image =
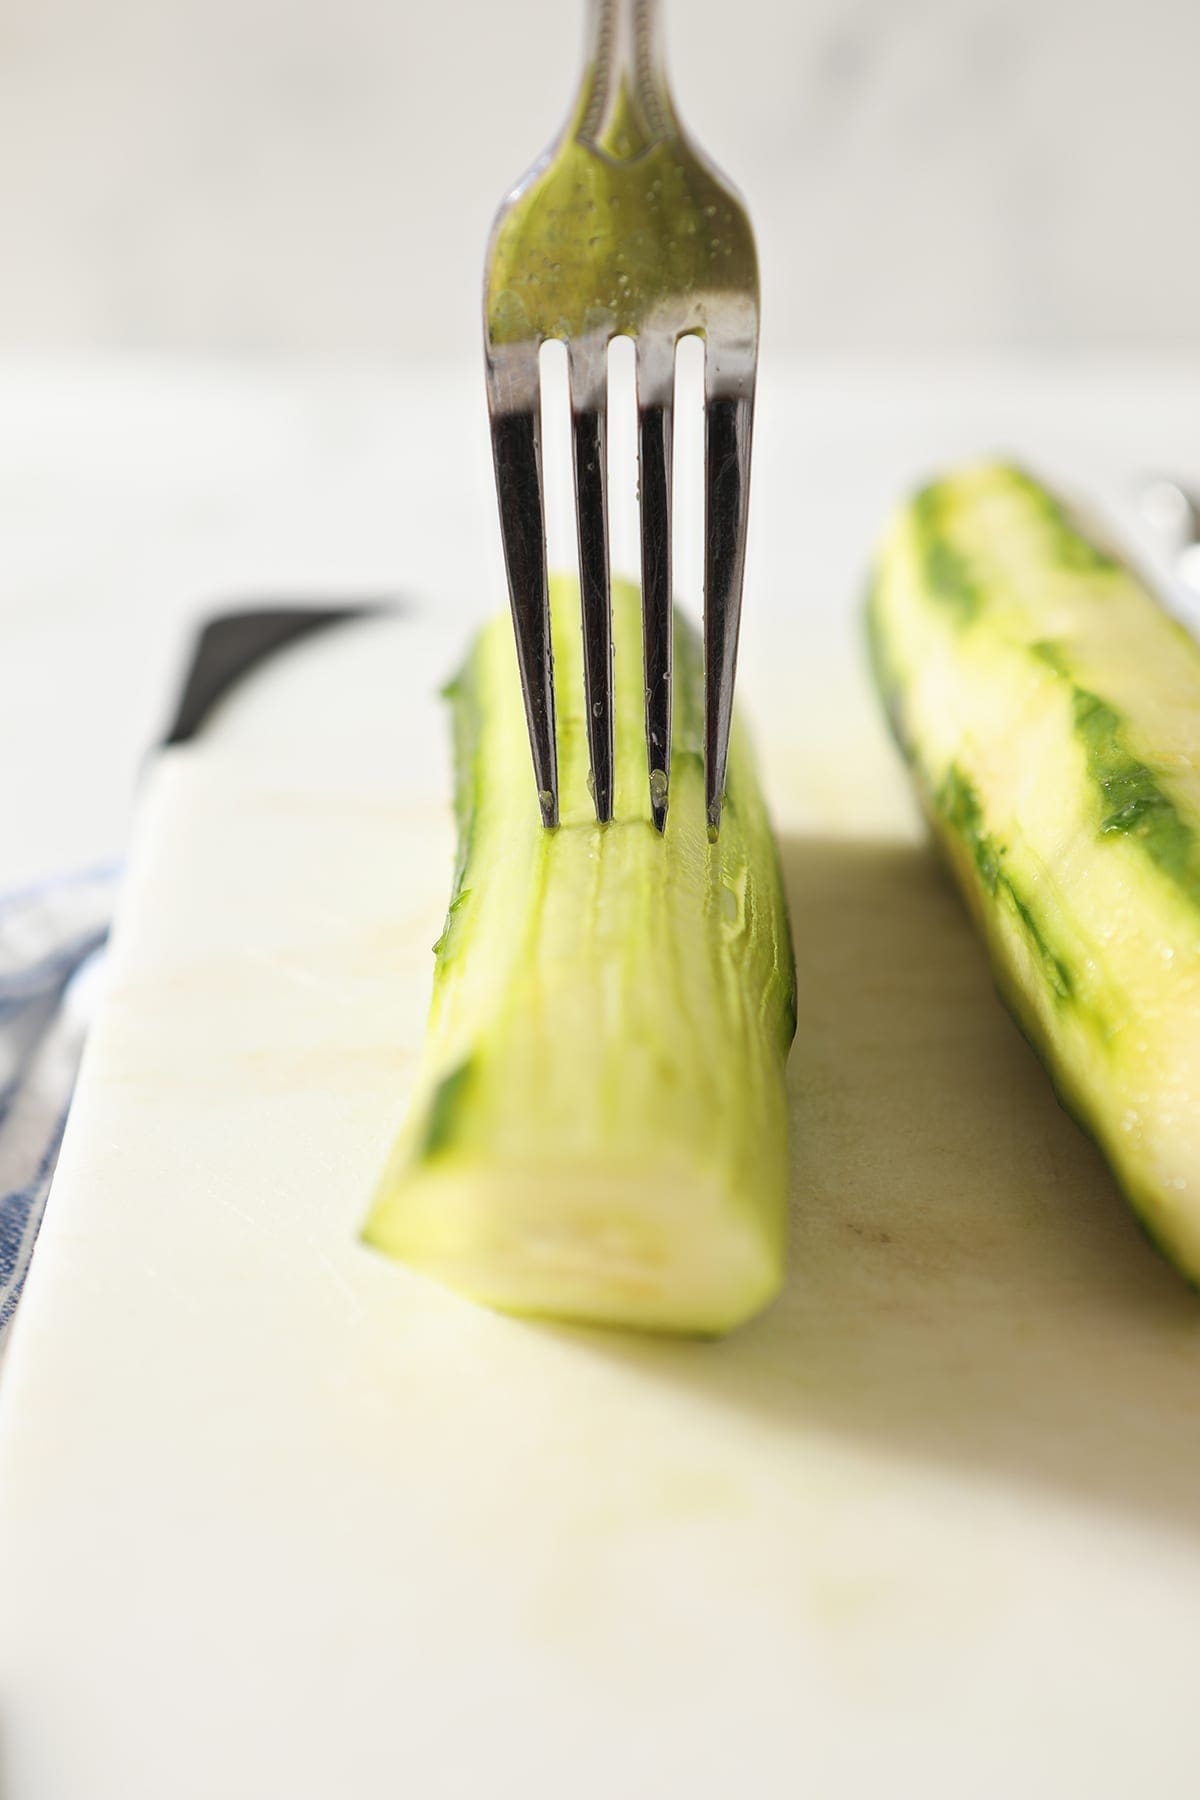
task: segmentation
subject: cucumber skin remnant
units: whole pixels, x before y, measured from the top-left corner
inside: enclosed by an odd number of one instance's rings
[[[1146,1232],[1194,1286],[1200,1278],[1200,649],[1129,568],[1028,474],[1005,464],[963,468],[926,489],[896,515],[878,557],[868,601],[869,640],[877,687],[920,797],[991,955],[998,989],[1047,1067],[1061,1102],[1100,1146]]]
[[[644,739],[640,604],[636,588],[614,583],[616,802],[613,823],[598,827],[589,795],[577,587],[561,581],[552,585],[562,824],[549,833],[540,826],[509,619],[485,628],[446,695],[452,706],[458,848],[450,906],[438,945],[428,1032],[407,1121],[380,1185],[364,1234],[368,1242],[475,1299],[512,1312],[715,1336],[742,1322],[772,1298],[784,1275],[787,1199],[786,1055],[795,1029],[795,977],[781,871],[747,740],[735,721],[721,831],[710,843],[704,802],[702,649],[682,617],[675,622],[673,752],[666,834],[650,823]]]

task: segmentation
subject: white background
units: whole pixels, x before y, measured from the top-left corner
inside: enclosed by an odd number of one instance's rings
[[[0,344],[476,354],[479,265],[489,216],[500,195],[559,126],[577,73],[583,0],[4,0],[0,6],[0,213],[4,234]],[[1198,231],[1200,6],[1178,0],[665,0],[671,65],[681,114],[751,200],[764,265],[766,342],[783,348],[1178,347],[1200,338],[1200,235]]]
[[[0,0],[0,888],[124,849],[137,772],[162,723],[194,621],[229,601],[403,591],[421,604],[488,610],[504,601],[480,377],[479,286],[485,231],[500,195],[560,126],[581,61],[584,0]],[[1200,344],[1200,231],[1196,230],[1200,8],[1190,0],[663,0],[674,85],[683,119],[749,196],[764,266],[763,410],[785,392],[779,373],[801,367],[805,443],[826,432],[838,392],[878,390],[893,453],[890,481],[864,501],[847,560],[860,571],[884,508],[938,459],[994,448],[1037,450],[998,410],[1012,374],[1045,417],[1042,382],[1071,374],[1096,415],[1088,434],[1125,491],[1153,463],[1191,474],[1190,440],[1153,432],[1163,391],[1188,382]],[[787,517],[770,519],[770,490],[756,477],[746,618],[753,651],[759,536],[791,532],[798,592],[807,575],[802,549],[828,505],[822,457],[805,472],[798,420],[776,486]],[[637,566],[627,393],[612,417],[614,564]],[[572,561],[562,418],[547,455],[552,559]],[[681,504],[676,576],[684,603],[698,605],[699,538]],[[926,403],[961,409],[962,429],[945,441],[927,428]],[[695,410],[680,410],[682,473],[695,472]]]

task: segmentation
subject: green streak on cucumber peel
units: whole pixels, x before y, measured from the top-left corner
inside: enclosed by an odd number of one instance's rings
[[[1023,928],[1042,963],[1047,985],[1062,1000],[1069,1000],[1075,991],[1070,969],[1054,951],[1039,918],[1037,902],[1004,870],[1005,848],[985,830],[983,809],[977,793],[956,765],[949,766],[935,802],[937,816],[960,838],[972,859],[980,882],[990,899],[998,905],[1006,901]]]
[[[1159,605],[1139,578],[1053,495],[1020,468],[988,463],[960,470],[927,488],[896,515],[878,556],[868,604],[872,663],[893,732],[991,955],[999,989],[1044,1061],[1065,1107],[1095,1136],[1146,1231],[1193,1284],[1200,1279],[1200,647]]]
[[[942,526],[942,489],[935,483],[917,495],[912,504],[914,535],[925,585],[930,595],[960,626],[972,623],[982,609],[984,597],[972,574],[968,563]]]
[[[477,1300],[513,1312],[712,1336],[736,1326],[770,1300],[783,1278],[788,1187],[784,1063],[795,1025],[794,969],[778,859],[745,735],[735,723],[722,831],[709,843],[703,794],[701,646],[692,628],[676,620],[675,729],[667,832],[661,838],[649,820],[642,709],[640,602],[635,588],[614,584],[616,804],[613,824],[597,827],[588,790],[577,588],[553,584],[562,824],[552,833],[540,827],[509,619],[500,617],[482,633],[447,695],[453,711],[458,852],[449,911],[437,948],[429,1027],[407,1121],[379,1188],[364,1233],[369,1243]]]
[[[1098,792],[1101,832],[1128,834],[1141,851],[1175,882],[1194,905],[1200,906],[1200,841],[1194,824],[1164,790],[1163,784],[1150,768],[1124,747],[1121,715],[1094,694],[1076,686],[1073,692],[1075,728],[1086,750],[1088,775]]]

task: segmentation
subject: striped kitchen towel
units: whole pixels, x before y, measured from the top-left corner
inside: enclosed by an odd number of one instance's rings
[[[13,1316],[30,1261],[54,1171],[85,1036],[116,890],[116,871],[108,868],[58,880],[0,897],[0,1353]]]

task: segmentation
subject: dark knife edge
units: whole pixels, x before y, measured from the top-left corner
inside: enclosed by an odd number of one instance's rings
[[[280,651],[312,635],[359,619],[403,610],[403,603],[395,599],[337,604],[304,605],[264,604],[222,612],[204,622],[195,637],[172,720],[161,740],[162,747],[187,743],[200,731],[219,702],[250,673],[258,670]]]

